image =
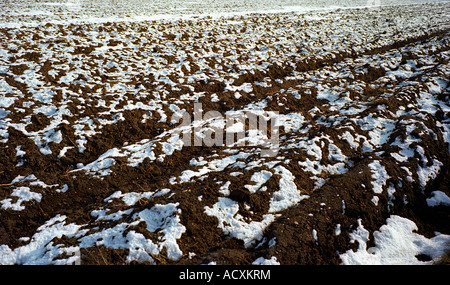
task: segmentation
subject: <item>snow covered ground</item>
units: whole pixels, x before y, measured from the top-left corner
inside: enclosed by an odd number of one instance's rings
[[[0,171],[0,264],[41,264],[100,263],[100,255],[110,263],[193,264],[207,263],[264,264],[434,264],[449,251],[448,198],[450,103],[449,1],[372,1],[290,1],[176,1],[4,1],[0,5],[0,145],[2,152]],[[204,141],[217,128],[231,135],[244,134],[232,144],[191,146],[181,136],[187,131]],[[272,123],[270,133],[278,138],[274,141],[267,132],[248,128],[248,122],[234,121],[229,126],[224,118],[245,118],[245,114],[255,114]],[[185,113],[193,119],[186,125],[178,121]],[[267,148],[276,149],[274,157],[262,155]],[[208,111],[220,114],[220,118],[207,118]],[[239,251],[245,258],[228,253],[227,249]]]

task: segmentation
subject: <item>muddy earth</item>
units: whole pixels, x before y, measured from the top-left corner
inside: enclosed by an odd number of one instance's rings
[[[450,107],[450,3],[385,6],[379,9],[355,8],[304,12],[250,13],[238,15],[182,17],[155,19],[92,20],[77,17],[54,19],[48,20],[47,15],[30,13],[22,17],[10,11],[3,13],[0,31],[0,264],[233,264],[237,265],[256,264],[347,264],[344,256],[378,246],[377,235],[388,222],[401,218],[415,224],[409,232],[430,241],[440,241],[438,256],[420,249],[413,253],[413,262],[426,264],[445,263],[449,249]],[[227,125],[224,117],[254,113],[275,124],[266,133],[251,129],[248,121]],[[191,140],[228,128],[219,145],[189,144],[181,138],[182,131],[191,130]],[[244,137],[240,143],[225,143],[225,136],[240,127]],[[178,119],[183,113],[193,117],[189,125]],[[223,117],[210,119],[204,116],[210,110]],[[272,156],[261,155],[267,147],[277,150]],[[196,104],[201,104],[201,118],[195,120]],[[364,242],[356,237],[367,232]],[[277,136],[277,142],[267,139]]]

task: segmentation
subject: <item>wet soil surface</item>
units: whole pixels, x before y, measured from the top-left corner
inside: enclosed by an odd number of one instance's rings
[[[449,23],[446,19],[450,6],[445,4],[387,7],[378,11],[354,9],[306,14],[282,13],[168,21],[85,23],[49,23],[32,26],[0,28],[0,242],[3,254],[10,254],[12,263],[65,264],[79,250],[82,264],[250,264],[261,257],[284,264],[341,264],[340,254],[359,247],[349,239],[360,221],[369,232],[368,246],[374,246],[374,234],[392,214],[411,219],[417,226],[417,233],[431,239],[437,233],[450,234],[449,211],[446,205],[429,206],[427,202],[437,190],[449,195],[450,53]],[[269,120],[278,120],[279,138],[276,156],[261,156],[265,147],[257,143],[189,146],[179,137],[180,122],[173,119],[183,111],[193,117],[191,127],[201,133],[211,129],[213,121],[205,119],[194,121],[194,103],[202,103],[202,112],[215,111],[222,115],[263,112]],[[262,138],[250,130],[247,122],[244,127],[248,140]]]

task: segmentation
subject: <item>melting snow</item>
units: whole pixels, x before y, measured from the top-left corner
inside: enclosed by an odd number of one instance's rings
[[[381,228],[373,233],[375,245],[374,247],[367,248],[367,242],[369,239],[369,233],[363,226],[360,220],[358,228],[350,235],[352,242],[358,241],[358,251],[354,251],[350,250],[340,255],[343,264],[348,265],[397,265],[395,264],[411,265],[430,264],[434,261],[437,261],[445,252],[446,244],[450,243],[450,236],[442,234],[438,234],[434,237],[430,239],[416,233],[417,227],[414,222],[400,216],[392,215]],[[433,261],[419,261],[416,256],[420,254],[424,254],[430,257]]]

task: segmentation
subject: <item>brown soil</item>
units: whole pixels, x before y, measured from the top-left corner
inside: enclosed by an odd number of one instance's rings
[[[212,207],[221,195],[218,191],[218,181],[231,181],[229,197],[241,205],[240,215],[259,221],[268,210],[270,197],[278,188],[279,178],[274,175],[266,184],[268,191],[251,194],[243,186],[249,183],[252,172],[247,170],[237,177],[230,175],[233,169],[210,173],[207,179],[173,185],[169,183],[170,178],[180,176],[183,170],[196,169],[189,164],[192,157],[226,156],[223,147],[186,147],[161,161],[146,159],[136,167],[129,166],[126,158],[117,158],[110,175],[100,178],[80,172],[70,172],[77,168],[77,163],[88,164],[110,149],[154,138],[173,127],[167,123],[159,121],[160,117],[155,111],[150,120],[142,121],[147,111],[141,109],[127,110],[122,113],[124,120],[98,128],[96,134],[88,137],[84,153],[78,152],[75,133],[72,126],[77,118],[86,117],[94,118],[108,108],[86,103],[81,111],[78,107],[81,103],[74,100],[67,105],[74,117],[65,116],[67,123],[58,125],[63,137],[62,143],[50,143],[52,154],[43,155],[32,139],[17,129],[10,127],[8,141],[0,145],[0,200],[8,198],[12,192],[11,181],[19,175],[33,174],[47,185],[67,185],[70,190],[66,192],[44,191],[38,187],[31,189],[44,194],[40,203],[26,202],[23,211],[0,210],[0,245],[6,244],[13,249],[24,244],[20,237],[31,237],[42,224],[59,214],[67,216],[67,223],[103,227],[90,213],[105,205],[104,200],[115,192],[144,192],[170,188],[173,195],[140,200],[134,207],[134,211],[147,208],[159,203],[179,203],[181,223],[187,228],[178,243],[184,256],[175,261],[168,259],[164,252],[152,258],[159,264],[203,264],[214,261],[218,264],[250,264],[259,257],[276,257],[281,264],[337,264],[341,262],[338,254],[358,246],[350,243],[349,233],[356,228],[358,219],[362,219],[365,228],[371,232],[369,245],[373,245],[373,232],[379,229],[390,215],[397,215],[411,219],[416,223],[421,234],[431,238],[435,231],[450,235],[449,212],[447,207],[427,207],[426,200],[436,188],[449,194],[450,162],[449,145],[444,141],[439,123],[448,119],[449,114],[441,111],[424,119],[415,118],[437,134],[437,139],[418,128],[417,133],[428,158],[438,158],[443,165],[437,177],[422,190],[418,182],[407,182],[402,165],[417,170],[416,159],[400,164],[389,154],[399,150],[391,145],[397,136],[407,138],[407,130],[399,122],[409,116],[399,118],[389,143],[385,144],[375,153],[362,153],[361,149],[353,150],[339,138],[341,131],[315,121],[320,118],[309,111],[316,106],[320,109],[328,102],[316,98],[317,89],[303,85],[300,79],[285,79],[294,72],[302,73],[318,71],[348,59],[355,59],[361,56],[378,54],[427,41],[448,39],[448,29],[422,36],[412,37],[360,53],[341,51],[327,57],[313,57],[284,64],[273,63],[265,70],[240,71],[233,84],[237,86],[248,82],[253,86],[253,97],[243,91],[240,100],[233,100],[234,92],[225,91],[226,84],[218,80],[200,81],[191,85],[195,92],[205,92],[199,101],[203,103],[203,111],[216,110],[223,114],[227,111],[241,108],[254,101],[267,99],[267,109],[284,114],[294,112],[302,114],[306,120],[311,120],[311,126],[306,136],[312,139],[326,133],[354,164],[344,175],[320,174],[327,181],[320,189],[313,191],[314,184],[309,175],[297,164],[310,156],[303,150],[281,150],[280,155],[291,161],[284,166],[295,176],[296,187],[311,197],[285,210],[264,232],[265,243],[258,247],[246,248],[241,240],[224,235],[215,218],[204,214],[205,206]],[[121,81],[110,74],[99,74],[96,83],[100,86],[82,85],[56,86],[60,76],[49,75],[49,70],[58,63],[44,58],[38,52],[28,52],[14,58],[8,74],[0,74],[8,83],[26,96],[30,90],[18,79],[29,67],[24,61],[40,65],[40,72],[45,81],[55,88],[68,87],[52,98],[58,105],[69,92],[78,93],[85,101],[98,95],[108,103],[114,100],[102,93],[103,83]],[[366,84],[363,93],[351,92],[352,99],[364,101],[368,107],[360,116],[380,113],[378,106],[383,105],[394,113],[419,91],[419,87],[403,98],[381,96],[388,87],[373,88],[369,85],[385,75],[384,69],[366,64],[364,73],[355,73],[354,79]],[[374,159],[381,160],[391,178],[386,182],[397,185],[393,207],[388,209],[389,196],[386,190],[379,194],[378,207],[371,200],[374,194],[370,187],[372,179],[368,165]],[[128,254],[127,250],[99,246],[81,249],[82,264],[124,264]],[[13,111],[9,118],[16,122],[28,116],[32,123],[26,127],[26,132],[37,132],[46,128],[53,120],[42,113],[33,114],[13,112],[25,100],[18,100],[6,110]],[[158,87],[153,84],[153,74],[142,74],[133,78],[131,85],[153,92]],[[73,49],[73,55],[86,59],[93,58],[97,45],[80,46]],[[129,228],[157,241],[157,234],[147,232],[142,224]],[[129,101],[140,102],[150,98],[139,99],[130,91],[116,108],[120,108]],[[69,246],[78,244],[76,239],[64,236],[52,242]],[[189,89],[174,90],[169,86],[164,87],[169,90],[168,101],[177,98]],[[324,140],[322,164],[334,164],[328,157],[328,142]],[[189,72],[184,65],[183,73],[195,74],[201,68],[192,60]],[[123,203],[116,202],[108,205],[112,212],[127,208]],[[294,87],[301,95],[301,104],[287,91]],[[166,41],[177,41],[176,35],[164,32],[162,36]],[[360,134],[368,134],[352,121],[346,121]],[[266,88],[254,83],[270,79],[271,86]],[[57,154],[65,147],[73,147],[61,159]],[[333,120],[338,114],[332,110],[322,116]],[[27,153],[22,157],[17,157],[15,148],[19,146]],[[442,101],[449,100],[447,93],[435,95]],[[115,47],[122,42],[111,39],[107,45]],[[337,237],[334,233],[337,224],[341,225],[342,232]],[[192,104],[188,102],[179,105],[189,111]],[[221,101],[211,102],[211,94],[216,94]],[[318,240],[313,240],[312,229],[317,230]],[[233,67],[221,65],[222,69],[234,72]],[[270,248],[267,241],[276,239],[276,244]],[[280,136],[291,135],[281,127]],[[181,41],[189,40],[189,34],[182,34]],[[442,49],[432,51],[437,56],[443,53]],[[166,57],[168,65],[177,59]],[[26,161],[20,168],[16,166],[20,160]],[[405,54],[403,64],[412,56]],[[81,76],[75,80],[90,82]],[[171,111],[165,107],[166,114],[170,117]],[[242,210],[249,205],[252,211]],[[331,80],[336,86],[342,83]],[[111,29],[106,23],[102,28]],[[443,61],[448,65],[448,57]],[[406,197],[408,204],[402,202]],[[147,32],[144,26],[141,32]]]

